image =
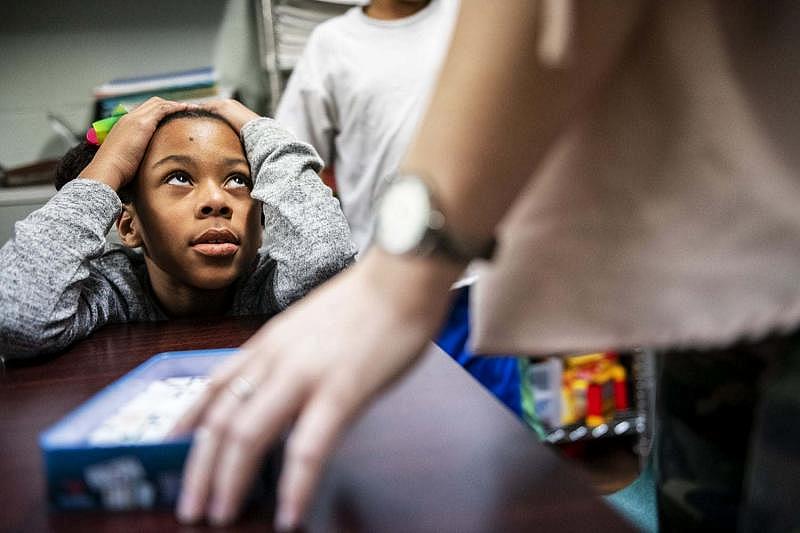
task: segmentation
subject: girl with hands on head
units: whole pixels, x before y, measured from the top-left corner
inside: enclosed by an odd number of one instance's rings
[[[355,251],[338,202],[315,174],[322,164],[311,146],[297,142],[286,130],[233,101],[213,102],[206,108],[153,97],[119,119],[99,146],[83,141],[62,159],[56,178],[57,194],[43,207],[16,224],[16,235],[0,251],[0,352],[19,358],[58,351],[107,323],[161,320],[175,317],[261,314],[271,317],[352,262]],[[114,223],[122,245],[106,243],[105,235]],[[264,230],[270,237],[270,248],[261,247]]]

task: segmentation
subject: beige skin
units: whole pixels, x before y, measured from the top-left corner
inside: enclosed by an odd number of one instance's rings
[[[250,197],[251,184],[250,171],[242,145],[236,132],[222,121],[206,118],[180,118],[154,129],[159,120],[178,108],[179,104],[165,101],[148,102],[125,117],[114,127],[93,161],[81,175],[101,177],[116,190],[137,176],[132,185],[134,201],[126,205],[117,222],[117,229],[123,244],[129,247],[142,247],[152,288],[161,306],[171,316],[191,316],[220,315],[229,306],[233,283],[251,266],[261,242],[260,204]],[[213,244],[198,242],[212,237],[217,241],[231,240],[236,242]],[[132,162],[116,173],[112,169],[127,158]],[[205,232],[211,229],[218,231],[213,235]],[[141,161],[134,166],[137,155]],[[130,150],[131,144],[140,151]]]

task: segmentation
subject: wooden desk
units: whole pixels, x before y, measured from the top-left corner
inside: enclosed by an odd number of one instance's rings
[[[444,353],[432,346],[421,365],[374,404],[347,434],[329,466],[313,506],[308,528],[313,531],[623,531],[631,529],[592,492],[587,481],[539,442],[532,433]],[[259,318],[231,320],[150,323],[107,327],[60,356],[30,365],[11,365],[0,379],[0,531],[193,531],[207,528],[180,526],[169,512],[103,513],[48,513],[44,493],[44,484],[37,434],[106,385],[156,353],[173,350],[238,346],[259,327]],[[232,531],[264,531],[270,529],[272,510],[264,508],[250,512]]]

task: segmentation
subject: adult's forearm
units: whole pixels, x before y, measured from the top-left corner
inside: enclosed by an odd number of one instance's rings
[[[450,227],[460,238],[480,242],[488,237],[561,133],[589,107],[622,57],[628,39],[641,19],[642,6],[634,0],[622,2],[570,2],[566,0],[504,0],[500,2],[464,0],[453,41],[428,110],[402,167],[427,175],[438,195]]]

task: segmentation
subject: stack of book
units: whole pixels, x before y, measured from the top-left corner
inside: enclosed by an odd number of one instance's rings
[[[365,0],[273,0],[272,5],[275,41],[274,45],[280,70],[293,70],[305,46],[311,31],[319,24],[335,16],[342,14],[355,5],[364,4]]]
[[[211,66],[190,70],[112,80],[97,87],[93,90],[95,101],[95,120],[110,116],[117,105],[121,104],[129,110],[153,96],[158,96],[169,100],[186,101],[198,103],[206,100],[232,97],[233,90],[219,85],[215,71]]]

